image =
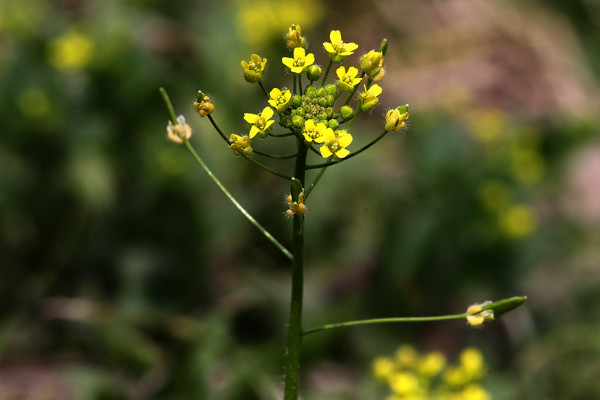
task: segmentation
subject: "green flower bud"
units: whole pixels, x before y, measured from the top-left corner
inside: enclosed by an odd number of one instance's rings
[[[304,127],[305,121],[305,120],[302,116],[298,115],[294,115],[292,118],[292,126],[297,128],[301,128]]]
[[[351,106],[345,105],[340,108],[340,113],[341,117],[345,120],[352,118],[354,111]]]
[[[326,106],[328,107],[332,107],[335,101],[335,96],[330,94],[325,97],[327,101],[326,102]]]
[[[339,126],[339,122],[335,119],[330,119],[328,122],[328,127],[334,130],[338,128]]]
[[[335,84],[329,84],[325,86],[325,90],[327,94],[327,95],[331,95],[335,96],[337,92],[337,88]]]
[[[304,93],[307,98],[312,98],[316,97],[316,94],[317,90],[314,86],[310,85],[306,87]]]
[[[290,106],[293,108],[297,108],[301,105],[302,101],[302,100],[301,96],[297,95],[293,95],[290,101]]]
[[[317,97],[323,97],[327,95],[326,90],[323,88],[319,88],[316,93],[317,95]]]
[[[282,117],[280,121],[280,125],[285,128],[290,128],[292,125],[292,117],[288,115],[286,115]]]
[[[321,77],[322,73],[322,68],[318,66],[314,65],[311,65],[307,70],[307,75],[308,79],[312,82],[317,80]]]

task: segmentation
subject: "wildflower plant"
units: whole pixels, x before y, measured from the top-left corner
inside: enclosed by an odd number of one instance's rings
[[[323,74],[314,54],[306,49],[307,41],[302,35],[300,26],[292,24],[285,36],[286,43],[292,57],[283,57],[281,62],[292,77],[291,88],[273,88],[268,92],[263,85],[268,64],[267,59],[253,53],[248,61],[241,61],[243,76],[247,82],[258,85],[265,97],[265,105],[256,107],[262,111],[244,113],[243,119],[249,126],[247,133],[226,135],[213,117],[213,113],[218,112],[210,97],[199,90],[193,106],[199,116],[208,120],[235,155],[288,182],[290,190],[285,196],[288,209],[283,213],[292,220],[291,232],[293,247],[291,251],[286,248],[242,207],[210,170],[191,144],[192,131],[182,115],[177,117],[165,89],[160,89],[171,119],[167,127],[167,137],[176,144],[183,144],[221,190],[250,222],[292,262],[292,283],[285,365],[284,400],[294,400],[298,398],[300,371],[300,357],[303,337],[311,333],[338,328],[369,324],[425,321],[466,318],[471,325],[480,325],[521,304],[526,298],[518,297],[469,308],[469,313],[432,317],[398,317],[352,321],[307,328],[302,326],[304,270],[304,226],[308,208],[307,201],[328,168],[335,167],[367,150],[390,132],[404,129],[409,116],[407,104],[388,110],[381,122],[382,132],[369,141],[364,134],[352,132],[352,125],[359,115],[376,107],[383,89],[376,83],[384,77],[383,65],[387,47],[387,40],[383,40],[379,48],[368,52],[360,58],[359,66],[337,67],[334,82],[326,82],[333,64],[341,64],[359,48],[357,44],[343,41],[340,31],[334,30],[330,32],[330,41],[322,44],[328,64]],[[288,154],[270,154],[254,149],[254,145],[262,140],[290,140],[296,144]],[[264,163],[263,159],[293,159],[293,175],[278,171]],[[307,180],[307,171],[318,170],[309,183]],[[307,78],[309,84],[303,85],[302,76]],[[356,142],[367,142],[359,148]]]

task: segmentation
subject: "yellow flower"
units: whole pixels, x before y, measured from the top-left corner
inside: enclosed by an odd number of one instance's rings
[[[185,141],[190,139],[192,134],[191,128],[186,122],[184,117],[181,115],[177,117],[177,124],[175,125],[170,121],[168,122],[167,131],[167,137],[172,141],[178,144],[182,144]]]
[[[272,129],[272,125],[275,121],[271,119],[274,114],[273,110],[269,107],[265,107],[261,113],[257,115],[258,114],[244,113],[244,120],[252,125],[251,129],[249,133],[249,137],[252,138],[258,133],[263,137],[266,137]]]
[[[484,362],[483,357],[480,351],[474,348],[470,347],[463,350],[459,356],[460,360],[460,366],[469,378],[472,380],[481,378],[484,374],[484,370],[485,366]]]
[[[309,143],[314,141],[316,143],[323,143],[325,139],[324,136],[327,131],[331,131],[332,135],[334,132],[323,123],[318,123],[316,126],[312,119],[308,119],[305,123],[304,129],[302,133],[306,142]]]
[[[287,43],[287,47],[291,50],[297,48],[297,47],[306,48],[306,40],[301,34],[301,29],[300,25],[293,24],[288,28],[288,32],[285,37]]]
[[[411,367],[415,364],[417,360],[418,354],[414,347],[410,345],[402,345],[396,352],[396,358],[398,362],[401,367]]]
[[[234,134],[230,134],[230,141],[231,145],[227,147],[233,150],[235,155],[244,155],[248,156],[252,154],[252,148],[250,145],[250,139],[248,135],[241,136]]]
[[[345,43],[342,41],[341,34],[339,30],[332,30],[330,33],[330,42],[323,43],[327,56],[332,62],[339,63],[343,61],[346,57],[352,54],[358,47],[358,45],[354,43]]]
[[[340,66],[336,71],[336,73],[339,79],[336,84],[342,91],[349,92],[353,92],[354,88],[363,78],[357,78],[358,69],[354,67],[349,67],[347,73],[344,66]]]
[[[285,66],[289,68],[292,73],[299,74],[303,72],[305,68],[311,65],[316,61],[313,53],[306,54],[304,48],[300,47],[295,47],[293,54],[294,58],[286,57],[282,57],[282,62]]]
[[[409,118],[408,109],[408,104],[403,106],[397,107],[396,109],[390,110],[386,113],[386,118],[385,131],[396,131],[402,129],[407,125],[405,121]]]
[[[413,374],[409,372],[398,372],[390,377],[389,382],[390,387],[395,394],[402,395],[407,396],[405,395],[413,394],[419,390],[419,382],[417,377]]]
[[[49,49],[49,60],[52,65],[58,69],[64,70],[68,72],[74,72],[85,68],[92,60],[94,53],[94,45],[93,41],[81,33],[74,31],[69,31],[52,42]]]
[[[244,77],[248,82],[253,83],[261,81],[262,77],[264,73],[267,60],[266,58],[262,58],[256,54],[252,54],[249,62],[245,61],[240,61],[244,71]]]
[[[538,218],[534,210],[531,206],[523,204],[515,204],[510,207],[499,215],[499,225],[506,235],[514,239],[525,237],[529,235],[537,228],[538,222]]]
[[[394,372],[396,368],[393,360],[387,357],[379,357],[374,360],[372,365],[373,373],[376,379],[383,381],[387,381],[391,377]]]
[[[440,352],[435,351],[426,355],[420,359],[418,365],[418,369],[419,373],[427,377],[432,377],[438,374],[444,367],[446,363],[446,358],[444,354]]]
[[[366,54],[361,57],[360,62],[360,67],[368,76],[373,77],[377,76],[380,72],[383,65],[384,57],[382,52],[372,50]]]
[[[477,384],[471,384],[465,388],[460,395],[460,399],[465,400],[491,400],[491,397],[487,391]]]
[[[468,323],[473,326],[481,325],[485,322],[494,321],[494,315],[493,310],[489,310],[481,311],[484,305],[492,304],[490,300],[485,302],[480,304],[471,305],[467,310],[467,316],[466,318]]]
[[[374,108],[379,101],[378,96],[382,93],[382,89],[379,85],[375,84],[368,89],[364,86],[366,92],[359,94],[359,99],[360,107],[362,111],[368,111]]]
[[[344,130],[339,130],[334,133],[331,128],[327,128],[324,134],[324,145],[320,147],[320,152],[323,158],[327,158],[333,156],[339,159],[344,158],[351,153],[345,148],[353,142],[353,137]]]
[[[283,92],[277,88],[273,88],[270,93],[270,100],[267,101],[272,107],[276,109],[278,113],[282,113],[286,111],[290,100],[292,96],[290,90],[284,90]]]

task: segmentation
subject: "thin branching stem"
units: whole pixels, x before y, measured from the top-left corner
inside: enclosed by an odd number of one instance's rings
[[[351,158],[361,153],[366,150],[372,146],[384,137],[389,131],[385,131],[368,144],[356,151],[350,154],[346,157],[335,161],[331,161],[319,164],[313,165],[307,165],[305,169],[314,169],[326,167],[333,165],[338,164]]]

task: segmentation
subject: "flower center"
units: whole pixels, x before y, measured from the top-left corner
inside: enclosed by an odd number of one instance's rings
[[[305,64],[305,60],[302,58],[295,58],[294,61],[294,66],[298,67],[306,65]]]

